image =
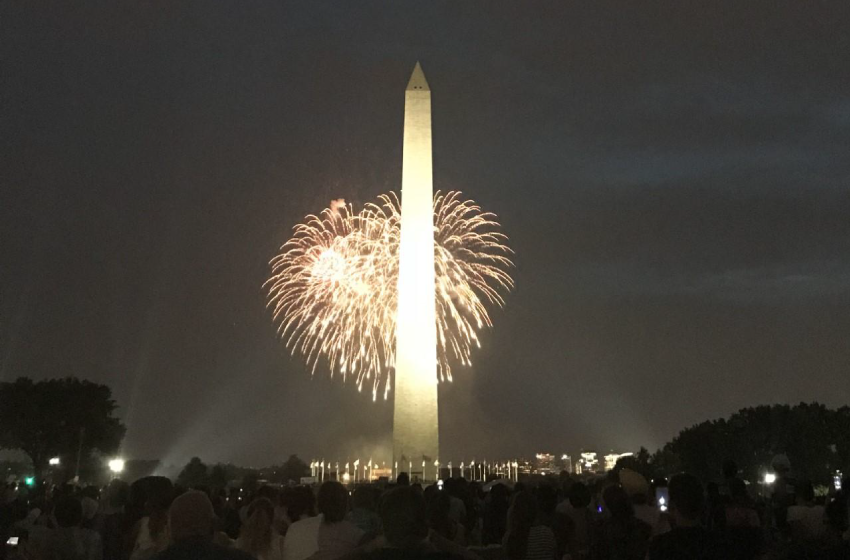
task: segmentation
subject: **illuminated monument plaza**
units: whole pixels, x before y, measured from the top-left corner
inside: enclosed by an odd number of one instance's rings
[[[432,166],[431,93],[421,67],[417,62],[405,92],[401,227],[399,256],[398,303],[393,434],[393,462],[402,470],[409,464],[419,467],[424,462],[431,463],[439,459],[437,339],[435,300],[434,224]]]

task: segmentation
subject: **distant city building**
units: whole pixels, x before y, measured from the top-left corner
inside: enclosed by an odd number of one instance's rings
[[[561,470],[568,473],[573,474],[573,469],[571,456],[567,454],[563,454],[561,457]]]
[[[535,469],[537,474],[541,474],[546,475],[555,474],[558,472],[555,461],[555,455],[548,453],[538,453],[535,458],[536,460]]]
[[[600,467],[597,453],[592,451],[582,451],[580,457],[581,457],[577,465],[576,474],[598,473]]]
[[[604,468],[605,472],[613,470],[618,460],[622,457],[633,456],[634,454],[630,452],[622,453],[618,454],[613,452],[604,456]]]
[[[371,474],[371,480],[378,480],[382,478],[390,479],[393,475],[393,471],[391,467],[386,466],[382,467],[375,467]]]
[[[520,475],[524,475],[527,476],[531,474],[534,470],[534,465],[530,462],[526,460],[521,460],[515,463],[516,472]]]

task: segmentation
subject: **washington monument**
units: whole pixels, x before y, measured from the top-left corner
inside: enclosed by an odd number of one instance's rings
[[[417,472],[426,461],[423,478],[439,457],[438,400],[437,375],[434,244],[431,113],[431,92],[418,61],[406,89],[405,98],[399,274],[393,439],[393,459],[400,471],[406,471],[410,463]]]

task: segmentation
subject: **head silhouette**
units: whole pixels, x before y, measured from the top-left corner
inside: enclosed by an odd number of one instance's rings
[[[410,548],[418,545],[427,537],[428,531],[426,507],[424,497],[410,486],[400,486],[389,491],[383,496],[380,513],[386,540],[392,546],[398,548]]]
[[[337,523],[343,520],[348,510],[348,493],[344,486],[340,483],[335,481],[325,481],[319,489],[317,500],[318,510],[323,516],[325,523]]]
[[[689,521],[698,521],[703,511],[704,501],[703,489],[699,480],[695,476],[685,473],[674,475],[670,480],[669,487],[669,497],[671,505],[677,514]]]
[[[205,493],[195,490],[191,490],[174,499],[169,511],[169,526],[171,533],[171,539],[175,542],[196,538],[211,539],[213,532],[215,514],[210,499]]]

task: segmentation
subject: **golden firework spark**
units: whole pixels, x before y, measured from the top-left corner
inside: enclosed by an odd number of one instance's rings
[[[295,227],[293,237],[282,246],[280,254],[271,260],[272,275],[265,284],[280,337],[293,353],[301,353],[314,373],[326,359],[332,376],[337,371],[345,378],[355,376],[360,390],[367,381],[372,383],[373,400],[382,386],[386,397],[391,387],[391,372],[394,366],[401,211],[397,194],[380,195],[378,204],[368,203],[359,214],[341,201],[335,201],[318,216],[312,215]],[[459,191],[443,195],[437,192],[434,199],[435,255],[435,288],[438,368],[438,381],[452,381],[451,363],[470,365],[472,348],[479,346],[478,330],[492,325],[486,305],[504,305],[503,294],[511,290],[514,282],[506,271],[512,265],[506,236],[498,231],[495,215],[485,212],[471,200],[463,200]]]

